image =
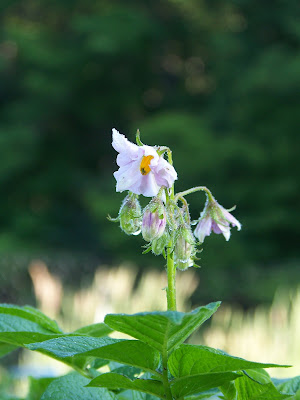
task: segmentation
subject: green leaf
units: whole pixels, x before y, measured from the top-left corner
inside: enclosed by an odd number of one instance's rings
[[[29,381],[30,385],[29,388],[29,392],[26,398],[26,400],[40,400],[42,395],[45,391],[46,389],[49,385],[55,378],[41,378],[37,379],[32,377],[29,377]]]
[[[29,350],[37,350],[44,353],[55,357],[56,358],[61,359],[68,358],[83,354],[88,352],[99,348],[105,346],[121,341],[123,339],[115,339],[108,337],[101,338],[97,338],[85,336],[64,336],[62,337],[56,338],[37,343],[33,343],[26,346]]]
[[[110,333],[114,331],[113,330],[103,323],[96,323],[98,324],[94,324],[83,327],[74,331],[73,334],[82,335],[86,335],[94,337],[101,337],[106,336]]]
[[[61,334],[56,334],[46,328],[31,320],[27,319],[14,315],[5,314],[1,313],[0,316],[0,341],[17,346],[24,346],[24,344],[46,340],[52,338],[61,336]]]
[[[236,373],[230,372],[219,372],[215,373],[200,374],[191,376],[182,377],[175,379],[171,384],[171,390],[174,397],[177,398],[194,394],[214,388],[218,387],[241,376],[241,375]]]
[[[118,362],[137,367],[155,374],[160,361],[160,357],[158,352],[142,342],[135,340],[113,339],[108,337],[102,338],[96,338],[84,336],[67,336],[49,340],[39,343],[30,344],[26,347],[32,350],[37,350],[69,364],[73,364],[79,357],[86,357],[87,359],[91,357],[104,359]]]
[[[288,394],[284,394],[277,390],[269,377],[265,374],[260,371],[254,370],[246,370],[247,375],[244,374],[243,376],[235,381],[235,386],[238,393],[237,400],[281,400],[286,399],[292,397]]]
[[[162,312],[140,313],[131,315],[121,314],[110,314],[106,316],[105,323],[113,329],[132,336],[146,343],[161,352],[166,350],[170,352],[183,342],[196,329],[209,318],[216,311],[220,304],[220,302],[211,303],[206,306],[200,307],[189,313],[185,313],[173,311]]]
[[[46,340],[55,337],[61,336],[62,332],[55,321],[52,320],[39,311],[29,306],[21,307],[8,304],[0,304],[0,341],[15,346],[24,346],[24,344]]]
[[[59,378],[58,378],[51,382],[42,396],[40,400],[117,400],[117,397],[111,392],[106,389],[98,389],[85,387],[89,381],[89,380],[77,373],[72,373]]]
[[[284,393],[291,393],[296,394],[299,390],[300,392],[300,376],[297,376],[290,379],[284,381],[286,382],[281,383],[275,387],[279,390]]]
[[[244,370],[243,373],[248,377],[254,381],[261,384],[267,384],[272,383],[272,381],[268,372],[261,368],[257,369],[252,369]]]
[[[19,306],[8,304],[0,304],[0,314],[8,314],[14,316],[20,317],[27,320],[37,323],[40,326],[54,333],[63,333],[62,331],[58,326],[56,322],[48,317],[38,310],[30,306],[19,307]]]
[[[157,400],[160,399],[156,396],[151,395],[146,393],[140,392],[133,390],[125,390],[118,394],[117,395],[118,400]]]
[[[7,343],[1,342],[0,343],[0,358],[13,351],[16,349],[17,349],[17,347],[13,345]]]
[[[281,367],[281,365],[273,364],[267,364],[248,361],[237,357],[231,356],[221,351],[205,346],[201,346],[183,344],[173,352],[169,359],[168,364],[170,371],[174,377],[179,377],[211,372],[217,372],[236,371],[246,369],[276,367]]]
[[[146,395],[146,393],[130,390],[125,390],[118,394],[117,395],[118,400],[146,400],[147,393]],[[157,397],[154,398],[157,399]]]
[[[110,363],[109,366],[110,366],[110,370],[111,372],[123,375],[129,378],[130,379],[134,379],[138,377],[141,373],[142,372],[140,368],[133,367],[131,366],[127,366],[121,365],[117,363],[119,366],[116,368],[112,368],[112,364],[114,363]]]
[[[235,387],[235,383],[231,381],[224,384],[219,387],[220,390],[223,394],[226,400],[236,400],[237,398],[237,391]]]
[[[111,373],[102,374],[91,381],[87,386],[90,387],[105,387],[112,390],[121,389],[127,389],[136,390],[151,394],[160,398],[165,398],[163,385],[160,381],[147,379],[141,379],[137,378],[132,380],[123,375],[111,372]]]
[[[218,389],[216,388],[214,388],[207,391],[202,392],[195,395],[191,395],[184,398],[187,400],[205,400],[209,399],[213,396],[221,396],[222,395]],[[214,399],[218,399],[215,397],[214,397]]]
[[[160,399],[156,396],[151,395],[147,393],[135,391],[136,390],[125,390],[120,393],[117,394],[117,396],[118,400],[157,400]]]

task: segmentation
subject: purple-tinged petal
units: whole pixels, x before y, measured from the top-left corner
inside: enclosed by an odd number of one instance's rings
[[[226,240],[227,242],[230,238],[230,234],[231,236],[230,230],[230,226],[228,225],[223,225],[223,223],[215,223],[214,228],[214,232],[217,233],[222,233]]]
[[[204,241],[205,237],[210,235],[212,230],[212,222],[213,222],[210,216],[205,217],[201,218],[196,227],[194,233],[195,237],[198,238],[199,242],[201,243]]]
[[[222,206],[222,211],[225,219],[234,227],[237,227],[238,230],[241,230],[241,225],[239,221],[231,214],[225,209]]]
[[[213,220],[212,223],[212,231],[217,234],[222,234],[223,232],[220,228],[218,224]]]
[[[163,235],[165,230],[166,224],[166,214],[164,206],[162,202],[157,200],[154,203],[152,199],[152,201],[146,208],[144,212],[142,223],[142,232],[143,238],[147,241],[151,242],[152,240],[157,239]],[[152,211],[152,206],[154,208]]]
[[[173,166],[166,161],[163,157],[160,157],[157,166],[153,168],[153,172],[155,175],[157,183],[161,186],[165,186],[169,189],[173,184],[174,182],[177,178],[177,174]]]

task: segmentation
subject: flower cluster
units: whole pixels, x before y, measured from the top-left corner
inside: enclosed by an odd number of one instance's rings
[[[174,183],[177,178],[177,174],[172,164],[171,150],[166,147],[153,147],[142,144],[137,134],[137,144],[132,143],[114,128],[112,145],[118,153],[117,160],[118,169],[114,174],[116,181],[116,192],[129,191],[123,202],[118,216],[115,220],[119,221],[121,229],[129,235],[136,235],[141,233],[147,243],[145,253],[152,250],[155,255],[172,255],[178,269],[184,270],[195,265],[197,245],[203,243],[204,239],[212,233],[223,234],[227,242],[230,237],[230,226],[241,228],[239,221],[235,218],[215,200],[210,191],[205,187],[196,187],[175,195],[174,190]],[[185,199],[186,195],[200,190],[205,191],[207,198],[205,206],[196,222],[197,226],[192,233],[188,204]],[[142,209],[138,199],[139,195],[152,198],[149,204]],[[168,161],[163,157],[167,153]],[[177,203],[181,201],[182,207]]]

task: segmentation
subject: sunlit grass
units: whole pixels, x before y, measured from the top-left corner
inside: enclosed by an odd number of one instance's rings
[[[107,313],[134,313],[143,311],[166,310],[166,297],[164,289],[166,285],[166,275],[164,270],[150,270],[143,272],[142,276],[138,278],[138,269],[133,265],[126,264],[112,267],[106,266],[100,266],[95,272],[94,278],[90,285],[76,291],[61,291],[62,285],[58,278],[51,275],[45,265],[35,264],[35,274],[31,270],[38,306],[46,314],[58,320],[63,329],[68,332],[85,325],[103,321],[104,317]],[[255,361],[270,362],[292,365],[294,368],[270,370],[272,376],[281,377],[300,375],[300,344],[299,340],[300,326],[299,310],[300,306],[300,287],[298,291],[278,290],[270,307],[259,306],[252,310],[246,312],[237,306],[223,304],[211,320],[211,324],[207,323],[192,339],[192,343],[201,343],[224,350],[230,354]],[[183,311],[191,311],[190,299],[199,282],[194,269],[189,270],[178,274],[177,285],[177,292],[178,310]],[[40,363],[52,366],[55,372],[60,373],[65,370],[64,366],[37,353],[29,352],[24,352],[20,361],[21,365],[35,365]],[[49,290],[40,290],[41,284]],[[53,297],[53,304],[48,298]]]
[[[290,377],[300,374],[300,320],[299,316],[300,302],[300,286],[297,290],[289,291],[285,289],[278,289],[275,296],[271,307],[259,306],[253,310],[246,312],[235,306],[223,305],[213,317],[212,322],[210,327],[204,331],[203,338],[206,345],[224,350],[230,354],[251,360],[261,362],[270,362],[288,365],[292,365],[292,368],[273,369],[269,371],[272,376],[277,377]]]

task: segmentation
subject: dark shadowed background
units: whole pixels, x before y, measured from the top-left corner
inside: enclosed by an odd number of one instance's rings
[[[133,141],[136,129],[140,129],[143,143],[167,145],[173,150],[174,165],[179,175],[176,189],[181,190],[198,185],[207,185],[225,208],[238,205],[234,214],[244,226],[240,234],[233,230],[229,243],[217,235],[207,238],[201,256],[200,285],[193,298],[194,304],[220,298],[249,307],[261,302],[270,302],[278,285],[290,287],[299,283],[299,197],[300,51],[299,4],[297,0],[265,2],[257,0],[181,0],[141,1],[80,0],[26,1],[2,0],[0,17],[0,301],[22,304],[34,302],[28,268],[32,259],[40,259],[68,286],[76,287],[92,278],[95,266],[132,260],[141,268],[163,268],[163,260],[151,255],[141,256],[142,240],[122,234],[117,226],[106,219],[107,214],[116,216],[124,194],[116,194],[114,177],[116,152],[111,148],[111,128],[115,127]],[[204,194],[189,196],[192,218],[197,218],[204,205]]]

